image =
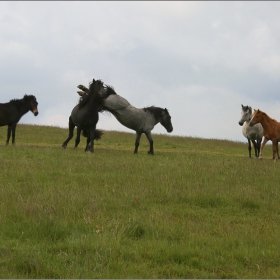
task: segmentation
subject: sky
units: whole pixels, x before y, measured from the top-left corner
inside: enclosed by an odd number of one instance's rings
[[[5,103],[13,99],[21,99],[25,94],[37,96],[39,115],[35,118],[31,112],[23,116],[19,123],[68,127],[68,119],[73,107],[78,103],[77,85],[82,84],[88,86],[92,79],[100,79],[106,84],[114,87],[115,91],[135,107],[140,108],[151,106],[167,108],[172,118],[173,132],[168,134],[163,126],[157,124],[151,133],[247,142],[238,123],[241,116],[241,103],[263,111],[280,122],[280,1],[268,1],[177,1],[103,1],[0,1],[0,103]],[[135,133],[123,126],[110,114],[100,114],[97,128],[105,130],[114,130]]]

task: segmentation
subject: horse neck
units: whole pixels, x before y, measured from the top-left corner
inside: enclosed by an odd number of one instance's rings
[[[160,121],[160,115],[155,113],[152,111],[147,110],[148,114],[150,115],[154,125],[158,124]]]
[[[20,100],[18,100],[12,101],[18,109],[20,115],[22,116],[27,113],[30,109],[28,105],[28,102],[27,102],[22,99]]]
[[[274,123],[275,120],[274,120],[267,115],[263,113],[263,116],[261,122],[260,122],[263,127],[263,128],[267,130],[267,128],[271,127],[271,124]]]

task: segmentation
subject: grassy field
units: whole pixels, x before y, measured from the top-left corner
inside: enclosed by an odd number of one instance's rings
[[[133,155],[135,134],[106,131],[101,140],[95,143],[95,154],[84,153],[85,138],[82,139],[78,149],[74,150],[74,139],[69,142],[67,150],[61,149],[62,142],[67,138],[68,130],[55,127],[23,125],[17,126],[16,145],[5,146],[7,127],[0,127],[0,278],[280,278],[280,181],[279,162],[273,163],[271,145],[265,147],[262,161],[248,158],[247,144],[244,137],[244,143],[209,139],[160,135],[154,135],[155,156],[148,155],[148,142],[143,135],[139,148],[139,155]]]

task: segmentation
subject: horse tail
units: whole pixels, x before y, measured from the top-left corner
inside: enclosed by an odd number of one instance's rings
[[[95,134],[95,140],[100,140],[102,136],[104,133],[102,130],[96,129],[95,132],[94,136]]]
[[[96,140],[100,140],[102,136],[104,133],[102,130],[96,129],[94,135],[94,139]],[[87,138],[88,136],[88,130],[83,130],[82,133],[83,136]]]

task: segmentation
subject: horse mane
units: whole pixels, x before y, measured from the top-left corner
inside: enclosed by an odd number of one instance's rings
[[[106,98],[111,95],[116,94],[117,94],[112,86],[108,85],[106,85]]]
[[[19,104],[21,103],[25,100],[28,99],[32,99],[30,98],[35,99],[36,102],[36,97],[33,95],[27,95],[25,94],[23,98],[19,99],[12,99],[8,102],[13,103]]]
[[[142,109],[146,112],[152,113],[151,114],[157,119],[159,119],[161,116],[162,111],[165,111],[166,110],[169,115],[169,113],[167,109],[159,108],[161,107],[149,106],[151,107],[146,107]]]
[[[259,112],[263,114],[267,117],[273,121],[274,121],[278,123],[279,122],[275,119],[270,117],[269,115],[262,111],[258,109]]]
[[[86,94],[82,95],[79,99],[79,104],[78,102],[79,108],[81,108],[86,104],[91,101],[91,102],[95,102],[98,104],[101,102],[102,98],[102,97],[99,93],[100,88],[105,86],[101,80],[94,80],[94,78],[91,84],[90,82],[88,94]]]

